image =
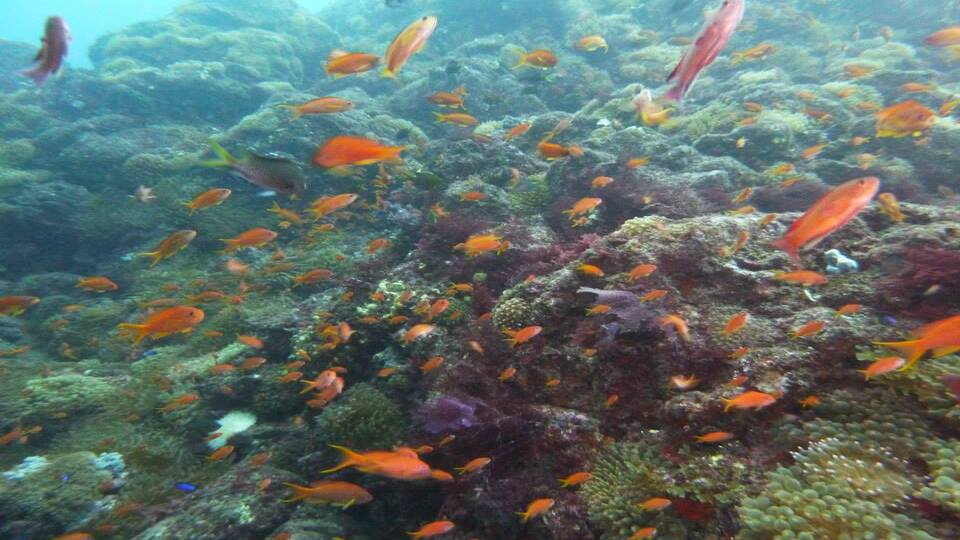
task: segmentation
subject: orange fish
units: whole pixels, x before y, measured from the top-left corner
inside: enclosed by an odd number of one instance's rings
[[[872,378],[901,368],[906,364],[906,360],[901,357],[882,357],[884,358],[879,358],[873,362],[864,370],[858,370],[858,372],[863,373],[865,377],[865,381],[868,381]]]
[[[646,293],[639,298],[643,302],[653,301],[662,298],[668,294],[668,291],[661,289],[655,289]]]
[[[415,340],[431,333],[436,329],[436,325],[426,324],[417,324],[410,328],[404,335],[402,339],[403,342],[408,344]]]
[[[332,473],[350,467],[355,468],[361,472],[401,480],[413,480],[431,477],[431,471],[429,465],[420,460],[416,452],[409,448],[398,448],[392,451],[379,451],[357,452],[341,446],[330,445],[344,454],[344,460],[335,467],[321,471],[323,473]]]
[[[863,305],[859,304],[846,304],[837,309],[836,316],[842,316],[854,314],[860,311]]]
[[[865,66],[856,64],[845,64],[843,67],[845,74],[850,78],[856,78],[863,77],[872,73],[875,71],[875,68],[869,66]]]
[[[304,373],[297,371],[292,371],[285,374],[277,379],[280,383],[284,384],[291,383],[297,381],[301,379]]]
[[[585,275],[597,277],[602,277],[605,275],[602,269],[595,265],[589,264],[582,264],[577,267],[577,271]]]
[[[531,501],[524,512],[519,512],[516,514],[522,516],[522,522],[526,523],[528,521],[532,518],[543,514],[550,510],[554,506],[555,502],[554,499],[548,498],[542,498]]]
[[[475,472],[483,468],[492,461],[490,457],[479,457],[470,461],[461,467],[455,467],[455,469],[462,475]]]
[[[459,251],[464,251],[467,257],[475,257],[487,252],[495,251],[498,255],[510,247],[510,243],[495,235],[489,234],[485,235],[474,235],[468,238],[465,242],[455,245],[453,249]]]
[[[669,507],[673,502],[669,499],[658,497],[654,497],[637,504],[639,508],[645,511],[659,511]]]
[[[828,282],[827,278],[821,274],[813,271],[803,270],[788,272],[777,272],[774,276],[775,280],[793,283],[801,284],[805,286],[822,285]]]
[[[260,356],[256,356],[245,359],[240,366],[241,369],[248,371],[255,369],[263,365],[267,362],[266,358]]]
[[[444,361],[443,357],[439,356],[435,356],[427,360],[424,364],[420,366],[421,373],[427,373],[436,369],[441,365]]]
[[[738,204],[743,202],[749,199],[753,192],[753,187],[747,187],[738,192],[731,200],[731,204]]]
[[[414,540],[442,535],[454,529],[455,525],[452,521],[444,520],[436,521],[426,524],[416,531],[406,533]]]
[[[374,253],[379,250],[388,248],[391,243],[388,239],[384,238],[377,238],[369,242],[367,248],[368,253]]]
[[[487,199],[487,195],[482,192],[478,191],[469,191],[460,194],[460,202],[478,202]]]
[[[438,18],[434,16],[424,16],[410,24],[395,37],[390,44],[384,56],[386,66],[383,72],[383,76],[393,78],[399,73],[403,66],[413,54],[420,52],[425,46],[427,41],[438,25]]]
[[[636,530],[627,540],[641,540],[653,537],[656,533],[657,529],[653,527],[647,527]]]
[[[538,143],[537,148],[538,152],[548,161],[567,157],[579,157],[583,155],[583,149],[576,145],[565,146],[555,143],[548,142],[546,139]]]
[[[592,478],[592,473],[583,471],[571,474],[565,478],[559,480],[562,487],[568,487],[582,484],[588,481]]]
[[[464,108],[464,96],[468,96],[465,87],[461,86],[449,92],[437,92],[427,97],[427,100],[442,107],[459,108]]]
[[[385,146],[373,140],[363,137],[347,135],[339,135],[329,139],[318,149],[313,158],[312,163],[317,166],[329,169],[347,166],[362,166],[375,164],[383,162],[392,163],[401,162],[400,153],[406,149],[402,146]]]
[[[292,114],[293,119],[297,119],[305,115],[313,115],[337,113],[350,110],[354,107],[354,103],[347,99],[329,96],[312,99],[302,104],[282,104],[277,106],[290,110]]]
[[[904,369],[910,369],[927,351],[931,351],[934,358],[954,353],[960,350],[960,315],[955,315],[923,326],[911,332],[913,340],[898,342],[875,342],[874,344],[888,347],[898,350],[906,356],[907,364]]]
[[[537,49],[526,53],[522,54],[517,63],[512,69],[517,69],[523,66],[527,66],[542,69],[548,69],[557,65],[558,59],[554,53],[545,49]]]
[[[804,150],[801,154],[801,158],[805,160],[811,160],[818,155],[827,147],[827,143],[822,143],[810,147]]]
[[[909,100],[904,102],[893,105],[875,113],[877,138],[892,137],[896,138],[910,136],[919,137],[939,119],[932,110],[913,100]]]
[[[503,331],[508,337],[507,342],[513,347],[527,342],[542,332],[543,328],[539,326],[528,326],[518,330],[513,330],[507,329]]]
[[[231,189],[219,188],[214,188],[202,193],[194,198],[190,203],[181,203],[190,210],[189,215],[193,215],[196,211],[201,210],[222,204],[232,193]]]
[[[604,314],[610,311],[611,306],[604,304],[597,304],[587,310],[586,314],[589,316]]]
[[[657,270],[657,266],[652,264],[641,264],[636,266],[630,271],[628,275],[628,279],[630,282],[647,277]]]
[[[223,374],[232,372],[236,370],[235,366],[231,364],[218,364],[210,367],[210,372],[214,374]]]
[[[256,349],[264,348],[264,342],[260,339],[254,336],[246,335],[238,335],[236,340],[237,342]]]
[[[744,346],[741,346],[736,350],[729,354],[731,359],[739,359],[745,356],[749,353],[750,349]]]
[[[879,189],[879,180],[874,177],[865,177],[849,181],[835,188],[812,205],[798,220],[793,223],[781,239],[773,243],[774,246],[787,252],[796,263],[800,265],[799,252],[805,246],[813,247],[827,236],[845,225],[867,205]]]
[[[715,443],[722,442],[733,439],[736,436],[732,433],[721,431],[714,431],[703,435],[695,436],[695,441],[702,443]]]
[[[278,234],[276,232],[263,228],[254,228],[244,232],[232,239],[220,239],[227,244],[223,252],[226,253],[231,253],[238,250],[246,248],[260,248],[265,246],[277,238]]]
[[[466,113],[449,113],[445,114],[434,112],[435,121],[438,123],[448,123],[467,127],[476,125],[480,122],[473,116]]]
[[[685,342],[690,342],[691,340],[687,324],[681,316],[676,314],[671,314],[658,319],[659,326],[672,326],[677,333]]]
[[[211,453],[208,457],[208,461],[220,461],[224,459],[232,454],[234,450],[234,446],[230,445],[226,445]]]
[[[113,291],[119,289],[118,285],[108,278],[103,276],[94,276],[80,279],[76,285],[77,288],[82,288],[89,291],[101,293],[109,291]]]
[[[726,337],[738,332],[746,325],[749,320],[749,313],[745,312],[741,312],[732,316],[727,323],[723,332]]]
[[[932,84],[926,84],[915,82],[908,82],[900,86],[900,90],[906,93],[922,93],[931,92],[935,90],[936,86]]]
[[[309,211],[314,215],[314,219],[318,220],[332,213],[342,209],[354,203],[357,199],[359,195],[354,193],[344,193],[333,196],[323,196],[313,201]]]
[[[750,390],[737,395],[730,399],[720,398],[725,403],[724,412],[726,412],[732,408],[741,409],[750,409],[748,408],[758,409],[766,407],[776,402],[776,398],[769,394],[762,392]]]
[[[199,395],[192,393],[185,394],[171,400],[157,410],[162,413],[167,413],[186,406],[199,400]]]
[[[579,200],[568,210],[565,210],[561,213],[568,214],[571,219],[577,216],[589,213],[599,206],[602,202],[602,198],[586,197]]]
[[[330,53],[325,69],[326,73],[336,79],[353,74],[361,73],[369,70],[376,66],[379,61],[379,57],[375,55],[363,53],[352,53],[339,50],[335,50]]]
[[[152,314],[141,324],[125,323],[118,325],[122,333],[135,335],[135,342],[139,343],[146,337],[157,339],[176,333],[190,333],[194,327],[204,320],[205,314],[201,309],[185,306],[175,306]]]
[[[924,42],[929,45],[940,47],[946,47],[956,45],[960,45],[960,26],[951,26],[938,31],[931,34],[924,39]]]
[[[826,322],[817,320],[809,322],[800,327],[792,331],[793,337],[796,338],[806,337],[818,333],[823,330]]]
[[[439,299],[431,305],[427,314],[427,321],[431,321],[435,317],[441,314],[449,307],[450,303],[447,299]]]
[[[508,367],[499,374],[498,379],[501,382],[505,382],[511,380],[515,375],[517,371],[515,367]]]
[[[316,284],[322,281],[330,279],[335,274],[328,269],[318,268],[306,272],[301,275],[293,277],[294,287],[302,285]]]
[[[589,35],[579,39],[575,42],[574,47],[580,50],[591,52],[601,49],[605,52],[607,52],[609,48],[605,39],[599,35]]]
[[[650,158],[646,157],[637,157],[629,159],[625,164],[626,169],[635,169],[646,165],[650,163]]]
[[[373,497],[367,490],[360,486],[349,482],[341,481],[317,481],[308,486],[304,486],[291,483],[283,483],[294,491],[291,498],[283,500],[283,502],[293,502],[302,501],[313,503],[330,503],[341,508],[346,509],[355,504],[365,504],[372,501]]]
[[[903,221],[907,218],[901,211],[899,202],[893,193],[886,192],[878,194],[877,198],[880,209],[893,221],[898,223]]]
[[[808,396],[798,401],[802,407],[807,408],[812,407],[821,403],[820,397],[814,396]]]
[[[731,65],[736,65],[746,60],[754,60],[762,58],[776,52],[776,47],[769,43],[761,43],[749,49],[735,52],[731,54]]]
[[[153,251],[139,254],[139,256],[144,256],[151,257],[153,260],[151,267],[155,265],[162,260],[172,256],[188,246],[197,237],[197,232],[193,230],[181,230],[173,233],[160,243]]]
[[[522,135],[530,129],[531,125],[528,123],[520,123],[507,132],[504,136],[504,141],[509,141]]]
[[[9,349],[4,349],[0,350],[0,358],[4,357],[8,357],[20,355],[30,351],[32,347],[28,346],[22,346],[18,347]]]
[[[299,225],[303,224],[304,221],[300,214],[292,210],[280,207],[277,202],[273,202],[273,206],[266,211],[276,214],[283,220]]]
[[[609,185],[615,181],[612,177],[606,176],[596,176],[591,182],[591,187],[595,189],[605,187]]]
[[[455,481],[453,475],[445,471],[436,469],[431,469],[431,478],[438,481],[446,483],[450,483]]]
[[[73,532],[61,535],[60,535],[52,539],[54,540],[94,540],[94,536],[88,533],[84,532]]]

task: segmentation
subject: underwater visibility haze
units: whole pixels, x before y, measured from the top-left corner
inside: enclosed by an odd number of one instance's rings
[[[957,540],[960,535],[960,11],[957,0],[226,0],[185,0],[140,13],[121,2],[77,2],[57,11],[38,2],[0,24],[0,538],[7,540],[357,540],[441,538],[447,540]]]

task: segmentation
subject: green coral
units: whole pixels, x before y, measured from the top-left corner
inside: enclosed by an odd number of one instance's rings
[[[399,442],[405,430],[407,422],[398,404],[381,391],[366,383],[361,383],[352,386],[323,410],[316,420],[317,430],[321,438],[328,444],[335,444],[359,449],[390,448]]]
[[[830,438],[811,444],[807,449],[793,453],[797,464],[776,469],[769,474],[765,490],[760,496],[745,499],[739,510],[743,528],[738,538],[742,540],[763,539],[783,540],[792,539],[902,539],[933,540],[933,525],[915,514],[903,502],[915,492],[916,481],[908,472],[906,463],[890,454],[863,447],[856,442]]]
[[[26,383],[26,392],[21,412],[24,417],[41,422],[51,420],[56,413],[65,413],[72,416],[100,411],[108,404],[119,399],[120,388],[100,378],[74,373],[65,373],[49,377],[30,380]]]
[[[932,444],[936,447],[929,454],[928,459],[931,481],[921,489],[921,496],[937,503],[956,512],[960,512],[960,441],[952,441]]]
[[[508,200],[511,208],[515,213],[536,214],[545,210],[552,200],[550,186],[545,172],[530,175],[521,180],[520,184],[508,193]]]
[[[71,527],[76,527],[96,513],[98,509],[97,504],[103,497],[97,486],[113,477],[110,472],[96,469],[95,463],[96,455],[90,452],[79,452],[48,458],[49,464],[25,476],[20,480],[0,481],[0,512],[7,522],[18,519],[28,519],[41,526],[46,534],[36,533],[38,537],[51,537]]]
[[[714,506],[729,506],[741,500],[752,483],[750,469],[736,457],[731,448],[713,449],[680,450],[680,458],[676,464],[664,458],[661,444],[651,435],[640,442],[620,443],[606,449],[592,465],[592,479],[584,485],[581,492],[587,501],[591,520],[607,532],[606,538],[625,538],[638,528],[654,526],[662,537],[682,537],[691,524],[685,522],[669,510],[655,513],[642,510],[637,505],[652,497],[665,497],[673,500],[682,498]]]
[[[518,297],[512,297],[499,302],[493,310],[493,319],[497,327],[514,329],[524,327],[530,323],[532,316],[532,310],[528,302]]]
[[[956,400],[942,380],[943,376],[960,375],[960,365],[956,356],[948,356],[935,359],[923,360],[913,369],[888,373],[874,379],[875,383],[909,394],[922,404],[924,414],[934,417],[955,427],[960,427],[960,408],[956,407]],[[860,351],[857,356],[859,360],[874,361],[877,355]]]
[[[34,146],[28,139],[17,139],[6,142],[0,143],[0,165],[4,165],[14,167],[21,167],[29,162],[33,157],[36,151]]]

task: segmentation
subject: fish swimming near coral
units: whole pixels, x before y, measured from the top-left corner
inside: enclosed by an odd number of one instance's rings
[[[668,76],[666,81],[677,80],[676,84],[664,95],[664,99],[674,101],[680,101],[690,90],[701,72],[713,62],[724,48],[743,18],[745,0],[724,0],[718,10],[703,28],[692,46],[682,57],[678,64]]]
[[[313,165],[329,169],[348,166],[363,166],[386,162],[387,163],[398,163],[402,161],[400,155],[406,148],[401,146],[387,146],[365,137],[346,135],[339,135],[329,139],[318,149],[313,158]]]
[[[176,333],[187,333],[204,320],[205,314],[201,309],[186,306],[175,306],[150,315],[142,324],[123,323],[118,326],[123,334],[132,334],[135,338],[135,343],[139,343],[148,337],[158,339]]]
[[[325,69],[326,73],[336,79],[350,75],[362,73],[373,69],[379,62],[380,58],[376,55],[364,53],[348,52],[340,50],[335,50],[330,53]]]
[[[304,486],[291,483],[283,483],[294,491],[290,499],[285,499],[284,502],[293,502],[302,501],[310,503],[329,503],[340,507],[344,510],[356,504],[366,504],[373,500],[372,494],[361,486],[346,481],[317,481],[308,486]]]
[[[813,247],[829,235],[843,227],[867,206],[879,189],[880,181],[875,177],[865,177],[849,181],[835,188],[816,202],[798,219],[791,225],[785,235],[779,240],[773,242],[773,246],[786,251],[794,262],[800,265],[799,251],[805,247]]]
[[[876,123],[876,138],[890,137],[897,138],[910,136],[919,137],[939,119],[932,110],[913,100],[909,100],[888,107],[875,113]]]
[[[5,315],[17,316],[25,312],[30,307],[35,305],[40,302],[40,298],[32,296],[0,296],[0,314]]]
[[[151,266],[152,268],[162,260],[173,256],[188,246],[197,236],[197,231],[188,229],[174,232],[166,238],[152,251],[138,254],[138,256],[145,256],[153,259]]]
[[[265,156],[251,153],[240,160],[233,156],[217,142],[211,140],[210,144],[214,152],[218,155],[219,159],[202,161],[201,165],[207,167],[222,167],[230,169],[236,175],[253,184],[271,191],[288,195],[301,195],[305,190],[305,178],[299,166],[296,162],[288,158],[276,156]]]
[[[928,324],[911,332],[915,339],[901,342],[877,342],[873,344],[889,347],[897,350],[905,355],[907,362],[903,369],[909,369],[914,366],[927,351],[932,351],[932,356],[936,358],[960,351],[960,315],[956,315]]]
[[[410,448],[398,448],[392,451],[380,451],[356,452],[345,447],[334,445],[330,445],[344,454],[344,460],[335,467],[321,471],[323,473],[331,473],[347,468],[354,468],[361,472],[401,480],[415,480],[431,477],[431,470],[428,464],[420,460],[418,454]]]
[[[43,86],[50,75],[58,72],[62,66],[63,60],[68,54],[69,43],[72,39],[69,28],[63,19],[57,16],[52,16],[47,19],[41,48],[33,60],[40,64],[33,68],[21,71],[20,74],[31,78],[37,86]]]

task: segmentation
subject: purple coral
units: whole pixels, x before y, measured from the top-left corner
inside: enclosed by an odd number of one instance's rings
[[[417,420],[424,432],[434,435],[456,432],[476,425],[478,421],[476,414],[477,408],[481,405],[480,401],[474,398],[449,395],[444,395],[422,405],[417,413]]]
[[[656,314],[633,293],[625,290],[604,290],[586,287],[580,287],[577,292],[597,294],[597,303],[610,306],[609,314],[615,315],[620,322],[620,328],[624,331],[636,331],[642,328],[653,326]]]

